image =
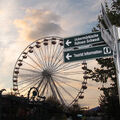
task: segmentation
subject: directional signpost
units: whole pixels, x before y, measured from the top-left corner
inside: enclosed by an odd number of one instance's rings
[[[113,54],[113,52],[112,51],[104,41],[101,36],[101,32],[93,32],[95,33],[90,33],[76,36],[70,37],[64,39],[64,62],[71,62],[80,60],[93,59],[103,57],[112,56]]]
[[[93,45],[93,46],[97,44],[95,43],[100,44],[105,44],[105,43],[101,36],[101,32],[93,32],[95,33],[91,33],[80,35],[67,38],[64,39],[64,48],[69,48],[77,46],[80,46],[84,48],[86,46],[90,47],[89,46],[89,45]]]
[[[97,58],[103,57],[112,56],[113,54],[112,50],[106,45],[102,45],[104,46],[92,47],[87,49],[83,49],[72,51],[70,51],[64,52],[64,61],[67,62],[71,62],[81,60],[93,59],[94,57],[94,59]]]

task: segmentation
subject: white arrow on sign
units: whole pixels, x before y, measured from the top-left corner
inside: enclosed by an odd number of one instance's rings
[[[71,60],[69,59],[73,56],[71,55],[68,53],[67,52],[66,58],[67,60]]]
[[[67,40],[65,44],[68,46],[72,43],[71,41]]]

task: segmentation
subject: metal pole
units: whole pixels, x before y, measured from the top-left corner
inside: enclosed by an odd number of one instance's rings
[[[114,61],[116,61],[115,65],[116,63],[116,67],[117,81],[118,90],[119,100],[119,105],[120,103],[120,57],[119,50],[118,37],[118,33],[116,32],[118,32],[116,27],[117,26],[113,25],[113,32],[115,40],[115,47],[116,53],[117,57],[116,55],[116,60]]]

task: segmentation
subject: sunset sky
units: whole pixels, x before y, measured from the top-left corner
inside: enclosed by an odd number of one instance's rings
[[[97,24],[97,16],[100,14],[101,4],[104,0],[0,0],[0,89],[5,88],[9,91],[12,87],[12,79],[13,69],[16,61],[19,56],[26,46],[28,45],[35,40],[44,36],[53,35],[63,37],[68,37],[91,32],[92,28]],[[98,99],[100,94],[98,89],[97,86],[101,85],[91,81],[92,86],[89,85],[89,87],[86,91],[86,97],[81,103],[85,105],[86,106],[95,107],[98,103]],[[110,4],[110,0],[108,1]]]

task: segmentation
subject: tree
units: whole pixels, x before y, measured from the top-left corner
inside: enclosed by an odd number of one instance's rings
[[[83,114],[83,111],[81,107],[78,103],[74,103],[73,105],[68,107],[68,112],[69,116],[71,116],[73,120],[77,120],[80,119],[76,116],[79,114]]]
[[[111,7],[112,8],[109,8],[107,3],[106,0],[105,1],[105,6],[107,14],[107,15],[109,18],[113,26],[114,25],[115,25],[119,27],[120,25],[120,0],[112,0]],[[99,15],[98,18],[98,24],[94,27],[93,28],[92,32],[93,31],[99,31],[100,29],[100,23],[99,25],[100,21],[105,27],[106,29],[107,27],[104,22],[102,15]]]
[[[46,106],[48,110],[47,117],[49,115],[51,119],[56,120],[66,120],[67,118],[66,117],[65,108],[66,106],[61,104],[59,100],[58,100],[52,96],[51,96],[47,98],[45,102],[46,104]]]
[[[100,66],[96,68],[93,69],[95,70],[87,69],[86,71],[88,75],[89,78],[97,82],[102,82],[103,84],[103,86],[100,88],[99,88],[102,92],[103,90],[103,95],[100,96],[99,101],[102,111],[106,114],[115,118],[116,119],[118,119],[120,107],[119,104],[117,88],[117,83],[116,72],[114,63],[113,58],[101,58],[96,60]],[[105,2],[105,6],[107,14],[110,20],[113,25],[120,26],[120,0],[112,0],[111,8],[109,8],[107,2]],[[96,31],[100,30],[100,21],[107,29],[107,25],[106,27],[105,24],[103,20],[102,15],[99,15],[98,18],[98,23],[96,27],[94,27],[92,31]],[[107,88],[104,87],[104,82],[105,83],[109,81],[107,80],[111,80],[112,82],[111,86]]]

